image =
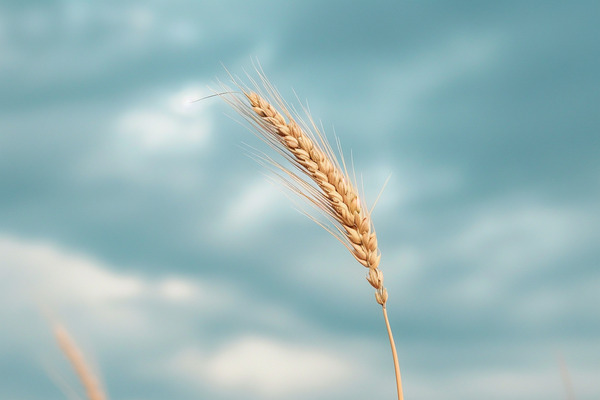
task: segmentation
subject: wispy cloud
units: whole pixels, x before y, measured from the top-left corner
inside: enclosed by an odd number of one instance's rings
[[[345,357],[328,349],[311,346],[303,346],[273,338],[256,336],[242,336],[208,353],[203,354],[188,348],[172,358],[168,365],[172,375],[176,372],[195,381],[202,376],[219,391],[228,394],[244,395],[250,398],[294,398],[316,392],[330,391],[350,380],[357,378],[358,368],[353,367]]]

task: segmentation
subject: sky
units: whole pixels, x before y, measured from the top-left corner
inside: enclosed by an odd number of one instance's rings
[[[52,336],[52,322],[64,323],[99,375],[111,399],[313,400],[395,398],[394,372],[385,325],[362,266],[333,237],[304,216],[248,154],[248,146],[268,151],[218,96],[189,104],[229,81],[227,70],[249,82],[256,59],[286,100],[297,105],[306,102],[331,139],[334,132],[362,180],[367,204],[372,204],[389,176],[389,181],[373,213],[389,300],[387,308],[396,340],[406,399],[568,399],[569,386],[578,400],[600,399],[600,58],[598,54],[600,2],[471,1],[192,1],[10,1],[0,3],[0,344],[0,399],[58,400],[83,391]]]

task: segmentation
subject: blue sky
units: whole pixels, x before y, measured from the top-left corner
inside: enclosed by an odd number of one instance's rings
[[[234,112],[216,97],[186,107],[185,102],[208,94],[228,77],[222,66],[239,75],[252,70],[252,59],[259,59],[268,77],[288,100],[309,101],[313,116],[338,137],[364,181],[367,201],[372,203],[388,176],[392,176],[373,215],[389,297],[388,308],[397,344],[407,399],[566,399],[559,359],[564,358],[578,400],[600,397],[600,201],[600,58],[598,52],[600,6],[595,2],[420,2],[412,1],[302,2],[102,1],[4,1],[0,7],[0,328],[0,399],[65,399],[55,380],[60,376],[76,390],[79,384],[53,341],[47,314],[67,325],[101,375],[113,399],[342,399],[395,398],[394,376],[385,327],[363,269],[337,241],[297,211],[280,190],[269,183],[260,167],[247,157],[242,142],[262,149],[259,141],[235,121]]]

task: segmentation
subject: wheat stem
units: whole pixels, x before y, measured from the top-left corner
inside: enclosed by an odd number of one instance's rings
[[[385,303],[382,307],[384,319],[385,321],[390,343],[393,359],[397,386],[398,400],[403,400],[403,396],[401,376],[399,366],[398,358],[395,344],[386,309]]]

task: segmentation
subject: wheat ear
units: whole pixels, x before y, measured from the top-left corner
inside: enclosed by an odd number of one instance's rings
[[[61,349],[77,374],[87,394],[89,400],[106,400],[106,397],[100,383],[87,364],[81,352],[74,341],[63,326],[56,324],[54,328],[55,337]]]
[[[397,383],[398,399],[403,400],[401,380],[396,350],[386,310],[388,294],[383,284],[383,274],[378,267],[381,256],[371,218],[370,212],[363,207],[358,191],[349,176],[344,162],[342,160],[343,170],[327,141],[316,126],[305,108],[310,125],[304,122],[296,112],[292,113],[277,91],[259,70],[260,79],[268,97],[273,97],[283,113],[279,112],[259,91],[258,85],[254,82],[255,89],[251,90],[236,83],[244,97],[230,96],[224,98],[256,128],[261,138],[289,161],[301,174],[295,173],[267,156],[262,157],[288,176],[292,180],[284,180],[285,184],[298,194],[306,198],[327,216],[335,230],[322,226],[347,247],[357,261],[368,269],[367,280],[375,289],[376,302],[381,305],[391,346]]]

